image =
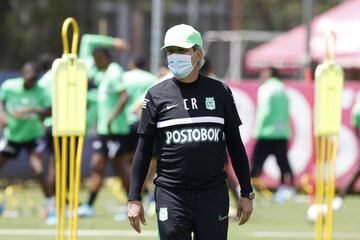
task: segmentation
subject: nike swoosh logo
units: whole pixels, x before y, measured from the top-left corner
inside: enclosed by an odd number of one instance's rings
[[[166,109],[169,110],[178,106],[178,104],[174,104],[176,105],[170,105],[166,106]]]
[[[227,216],[223,216],[219,215],[218,220],[218,221],[222,221],[226,219],[227,218],[229,217]]]

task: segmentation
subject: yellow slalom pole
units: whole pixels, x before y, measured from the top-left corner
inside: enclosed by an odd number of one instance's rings
[[[316,192],[317,198],[316,204],[318,212],[315,224],[316,234],[316,240],[322,240],[323,238],[323,224],[324,220],[323,215],[324,190],[324,168],[326,153],[326,137],[321,136],[320,139],[319,160],[318,158],[317,173],[318,173],[317,180],[317,188]]]
[[[84,136],[79,136],[78,139],[77,149],[76,160],[76,172],[75,177],[76,175],[75,182],[75,189],[74,194],[75,194],[74,198],[75,200],[74,207],[75,211],[74,216],[74,224],[73,229],[74,239],[72,240],[76,240],[77,239],[77,235],[76,233],[78,225],[78,215],[77,211],[78,207],[79,191],[80,189],[79,184],[80,186],[81,170],[81,164],[83,148],[84,140]]]
[[[317,211],[317,213],[315,221],[315,240],[319,240],[321,239],[321,235],[319,232],[320,228],[319,224],[320,219],[319,218],[319,214],[320,208],[319,210],[320,198],[320,194],[319,196],[320,190],[319,192],[320,186],[319,178],[320,174],[320,152],[321,146],[320,148],[322,136],[318,136],[320,137],[316,137],[315,152],[316,152],[315,169],[315,184],[316,182],[315,191],[315,204]]]
[[[61,210],[62,208],[61,215],[61,225],[65,230],[65,216],[66,206],[67,186],[67,147],[68,149],[67,142],[68,140],[66,136],[63,136],[62,139],[62,146],[61,144],[62,152],[62,162],[61,169],[62,167],[61,178]]]
[[[61,205],[61,194],[60,196],[61,190],[61,165],[60,150],[59,137],[54,137],[54,146],[56,170],[55,190],[56,192],[56,211],[57,217],[56,236],[56,240],[63,240],[63,231],[64,231],[61,225],[61,210],[62,212]]]
[[[332,209],[332,199],[334,198],[335,184],[335,173],[334,166],[337,144],[337,140],[332,139],[339,134],[341,123],[341,104],[344,75],[342,68],[335,63],[336,37],[335,32],[328,32],[325,37],[325,58],[323,63],[317,66],[315,73],[315,95],[314,134],[321,139],[320,141],[317,160],[316,181],[316,202],[318,210],[318,214],[315,225],[315,240],[321,240],[325,237],[331,240],[332,232],[332,222],[333,218]],[[325,176],[325,160],[327,160],[326,171],[326,179]],[[325,209],[326,211],[326,217],[322,216]],[[324,204],[328,208],[324,209]]]
[[[329,193],[331,186],[331,159],[332,155],[333,141],[331,136],[328,136],[326,142],[326,152],[324,166],[324,180],[325,178],[324,187],[324,197],[322,205],[325,206],[324,208],[325,213],[323,216],[323,239],[326,239],[327,233],[326,234],[326,229],[328,217],[331,211],[332,211],[332,207],[329,208],[329,207],[328,203],[330,199],[329,197]]]
[[[315,236],[314,234],[315,240],[320,240],[321,238],[321,236],[319,232],[320,227],[319,226],[319,210],[320,212],[319,207],[320,200],[319,191],[320,187],[319,183],[320,169],[320,148],[321,150],[320,143],[322,138],[323,137],[319,136],[314,138],[316,139],[315,143],[315,168],[315,204],[317,211],[317,213],[315,221]]]
[[[328,161],[328,179],[327,184],[328,182],[326,195],[327,197],[327,209],[328,211],[326,216],[325,235],[325,239],[328,240],[332,240],[333,224],[333,206],[332,208],[335,191],[335,168],[336,158],[337,148],[338,138],[337,136],[333,138],[331,150]]]
[[[88,83],[86,67],[83,61],[77,57],[78,44],[79,38],[79,28],[75,18],[67,18],[63,24],[61,33],[63,45],[63,53],[62,57],[55,60],[52,67],[53,73],[53,88],[52,101],[53,103],[52,112],[54,144],[57,145],[56,156],[57,160],[57,178],[56,176],[58,221],[57,230],[57,240],[64,240],[65,232],[65,224],[66,200],[68,196],[69,210],[68,232],[66,239],[73,240],[77,238],[77,214],[81,165],[81,159],[83,148],[83,140],[86,130],[86,110],[87,88]],[[72,43],[70,52],[68,37],[68,28],[72,26]],[[77,147],[77,136],[81,136]],[[59,142],[61,137],[61,149]]]
[[[75,136],[70,136],[70,169],[69,194],[69,218],[70,240],[74,239],[73,233],[72,228],[73,230],[74,210],[74,190],[75,170]]]
[[[64,22],[62,26],[62,35],[63,49],[63,53],[68,55],[69,51],[68,32],[69,25],[71,24],[73,28],[73,36],[71,49],[71,53],[76,55],[77,53],[78,44],[79,36],[79,28],[74,18],[67,18]]]
[[[334,31],[329,31],[331,32],[327,32],[325,36],[325,52],[324,61],[326,62],[330,61],[334,63],[336,59],[336,35]],[[333,41],[333,44],[329,44],[330,40],[331,37]],[[332,48],[330,50],[330,46],[328,45],[331,45]]]

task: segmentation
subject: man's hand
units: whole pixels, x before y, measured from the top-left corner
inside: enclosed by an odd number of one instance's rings
[[[249,219],[252,213],[253,209],[253,201],[248,198],[243,197],[242,196],[238,202],[237,220],[238,219],[240,220],[239,225],[241,225],[247,222]]]
[[[126,40],[119,38],[114,38],[113,40],[113,44],[112,44],[115,49],[120,50],[127,50],[128,48],[128,42],[127,44]]]
[[[140,220],[143,225],[147,225],[144,215],[144,209],[142,203],[139,201],[129,201],[128,206],[128,216],[130,223],[130,224],[139,234],[141,231],[140,224]]]

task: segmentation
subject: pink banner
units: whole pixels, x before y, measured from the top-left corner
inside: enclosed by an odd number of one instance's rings
[[[313,96],[313,86],[306,86],[304,82],[285,81],[290,102],[290,108],[292,135],[289,145],[289,149],[288,154],[291,166],[296,177],[296,184],[299,185],[301,177],[308,173],[314,156],[312,126]],[[336,167],[337,189],[343,189],[355,173],[360,168],[358,145],[358,141],[351,123],[351,110],[355,102],[360,100],[360,83],[353,81],[346,81],[344,88],[342,100],[342,124],[340,134],[340,139],[336,163]],[[240,116],[244,124],[240,128],[241,134],[247,150],[250,160],[252,155],[255,141],[252,135],[254,128],[256,112],[256,94],[261,81],[243,81],[239,82],[230,82],[230,83]],[[270,156],[266,161],[264,167],[264,173],[262,177],[266,185],[270,187],[276,187],[279,183],[279,178],[280,174],[274,157]],[[360,191],[360,181],[358,181],[356,187]]]

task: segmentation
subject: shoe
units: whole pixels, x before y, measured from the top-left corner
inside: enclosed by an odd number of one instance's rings
[[[273,193],[262,183],[261,179],[257,177],[253,177],[252,179],[251,177],[251,181],[253,185],[254,190],[258,193],[260,193],[257,195],[264,197],[266,199],[271,200],[273,197]]]
[[[49,213],[47,217],[45,223],[47,224],[45,225],[52,226],[57,224],[57,219],[56,214],[52,213]]]
[[[295,189],[292,187],[284,185],[280,185],[274,196],[274,202],[279,203],[283,203],[287,201],[293,197],[296,193]]]
[[[84,205],[80,205],[78,209],[78,216],[81,217],[93,217],[94,215],[94,208],[91,206],[87,204],[82,204]]]

